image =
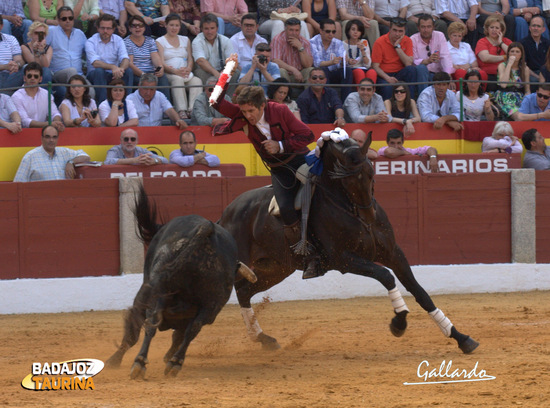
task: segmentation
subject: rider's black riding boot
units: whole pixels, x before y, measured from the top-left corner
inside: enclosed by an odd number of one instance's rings
[[[308,279],[323,276],[324,272],[322,271],[319,257],[314,247],[310,254],[304,257],[304,262],[306,266],[303,273],[303,279]],[[300,224],[297,220],[293,225],[284,225],[284,234],[287,241],[290,247],[292,252],[294,252],[294,246],[300,241],[301,237],[301,233]]]

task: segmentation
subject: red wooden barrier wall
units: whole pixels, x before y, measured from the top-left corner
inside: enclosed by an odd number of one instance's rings
[[[119,200],[118,179],[85,179],[32,183],[0,183],[0,258],[0,279],[114,275],[119,274]],[[511,255],[510,228],[510,173],[491,173],[487,174],[436,174],[389,176],[376,176],[375,197],[385,209],[394,227],[397,241],[403,248],[411,264],[457,264],[510,262]],[[271,183],[269,177],[244,177],[240,178],[198,178],[144,179],[144,185],[149,195],[155,199],[167,218],[194,213],[216,221],[229,202],[242,192]],[[550,173],[537,172],[537,262],[550,262],[550,217],[547,210],[550,199]]]

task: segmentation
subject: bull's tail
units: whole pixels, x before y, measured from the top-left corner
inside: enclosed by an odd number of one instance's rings
[[[137,223],[138,230],[137,233],[139,237],[145,244],[149,244],[153,238],[155,234],[159,231],[163,224],[156,224],[157,214],[158,214],[157,207],[154,201],[150,202],[142,183],[135,198],[135,204],[134,213]]]

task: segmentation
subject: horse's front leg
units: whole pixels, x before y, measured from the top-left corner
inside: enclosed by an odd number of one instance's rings
[[[342,259],[346,259],[346,270],[342,273],[351,273],[372,278],[380,282],[388,291],[388,295],[391,301],[395,314],[389,326],[391,332],[394,336],[399,337],[403,335],[407,327],[406,315],[410,312],[399,290],[396,285],[394,277],[388,269],[365,259],[353,253],[344,253]]]
[[[479,343],[467,335],[460,333],[442,311],[436,307],[428,294],[415,279],[409,264],[403,252],[396,244],[392,253],[383,263],[391,269],[399,280],[404,286],[415,298],[417,302],[431,317],[446,337],[450,337],[456,340],[460,349],[467,354],[472,353],[479,345]]]

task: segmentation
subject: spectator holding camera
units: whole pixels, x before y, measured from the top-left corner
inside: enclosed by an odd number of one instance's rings
[[[252,59],[252,63],[244,66],[240,76],[239,83],[246,84],[257,81],[262,88],[263,88],[266,93],[268,85],[266,82],[270,83],[280,77],[280,70],[277,64],[271,62],[271,48],[269,44],[265,43],[260,43],[255,46],[256,52]]]
[[[44,23],[36,21],[29,26],[28,37],[30,41],[22,45],[21,48],[22,56],[25,62],[25,63],[36,62],[42,66],[43,74],[43,79],[42,83],[45,84],[52,81],[52,72],[50,66],[53,54],[53,48],[46,43],[46,36],[48,35],[49,27]]]
[[[101,126],[101,121],[98,112],[95,100],[92,99],[89,92],[89,88],[86,84],[86,79],[81,75],[78,74],[70,77],[65,98],[60,105],[60,110],[64,123],[66,127],[97,127]]]

